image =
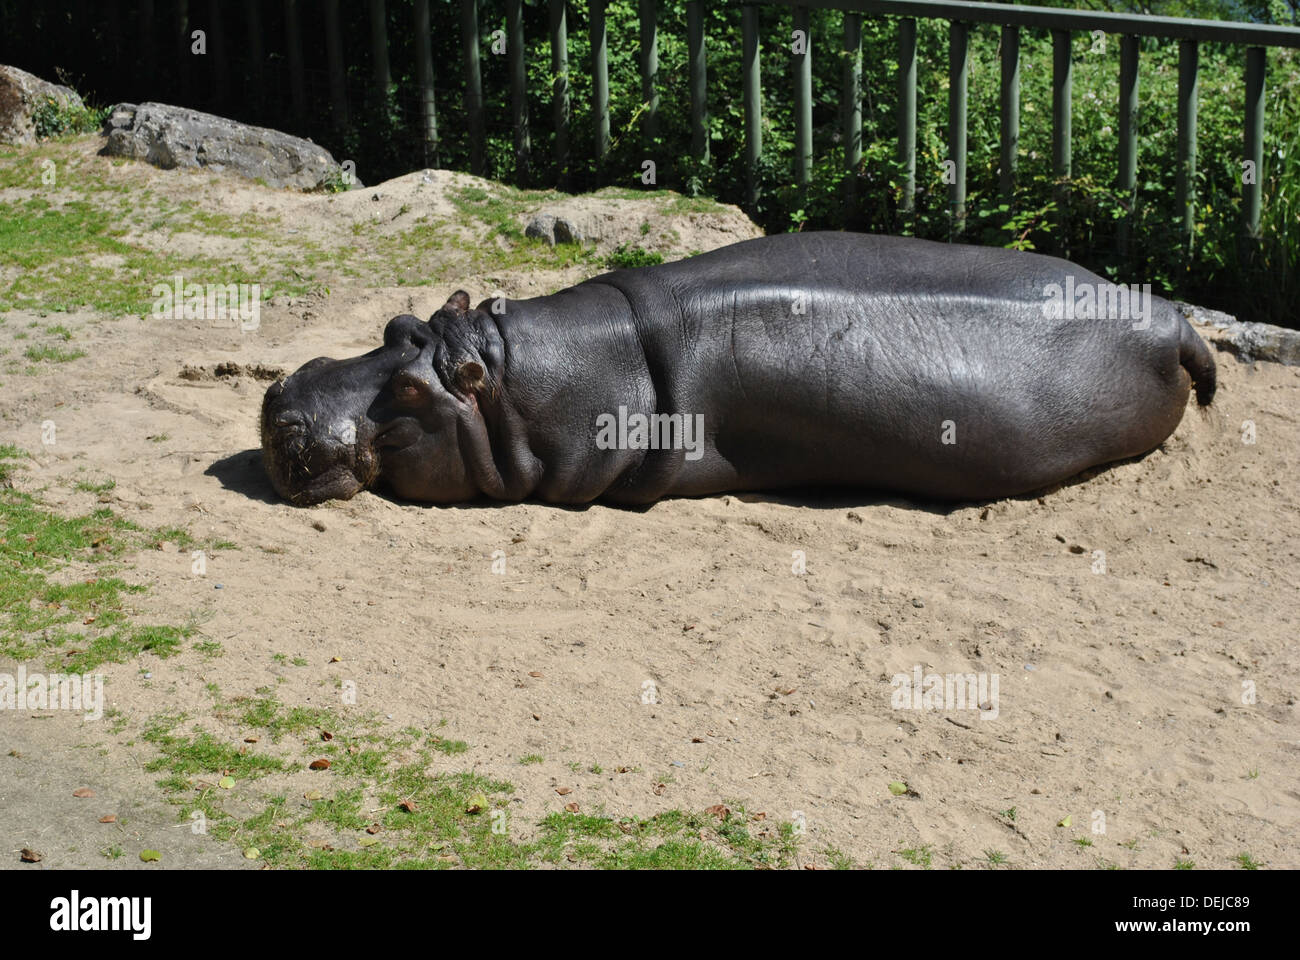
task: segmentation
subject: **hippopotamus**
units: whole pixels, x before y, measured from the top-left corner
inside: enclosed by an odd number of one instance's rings
[[[445,504],[476,499],[641,505],[666,497],[791,488],[855,488],[941,501],[980,501],[1040,491],[1096,466],[1146,453],[1161,444],[1180,423],[1193,387],[1198,405],[1209,405],[1215,393],[1215,363],[1205,344],[1174,305],[1142,288],[1118,287],[1063,259],[1025,252],[865,234],[812,232],[751,239],[672,263],[612,271],[552,294],[523,300],[490,297],[474,307],[460,289],[426,321],[404,314],[388,321],[380,347],[352,359],[316,358],[267,389],[260,416],[264,464],[276,491],[293,504],[309,505],[379,486],[401,499]]]

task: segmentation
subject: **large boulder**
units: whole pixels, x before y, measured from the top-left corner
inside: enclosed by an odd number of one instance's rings
[[[68,87],[51,83],[15,67],[0,64],[0,143],[27,145],[33,144],[38,140],[34,113],[51,99],[66,110],[84,110],[84,105],[79,95]]]
[[[156,103],[116,104],[103,126],[107,141],[102,154],[144,160],[160,168],[195,167],[230,171],[275,187],[316,190],[338,181],[341,168],[328,151],[310,141],[270,129],[257,127],[187,108]]]

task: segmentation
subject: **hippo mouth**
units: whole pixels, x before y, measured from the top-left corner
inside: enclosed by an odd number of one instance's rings
[[[326,432],[301,415],[292,413],[272,413],[270,409],[263,409],[262,442],[264,466],[276,492],[295,505],[305,506],[317,504],[329,499],[349,499],[375,482],[379,472],[377,445],[379,433],[363,416],[359,422],[344,421],[342,430],[337,424]]]

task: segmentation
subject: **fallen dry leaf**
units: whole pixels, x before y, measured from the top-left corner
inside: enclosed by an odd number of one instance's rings
[[[250,744],[254,744],[260,741],[260,737],[251,735],[244,738],[244,742]]]
[[[728,807],[722,804],[716,804],[704,810],[708,814],[713,815],[723,820],[727,819],[730,815],[731,811]]]
[[[560,787],[556,789],[556,793],[562,796],[567,795],[572,792],[572,787]]]
[[[73,791],[73,796],[77,798],[92,798],[95,796],[95,792],[88,788],[79,788]]]
[[[407,800],[398,805],[401,809],[408,813],[414,813],[418,809],[416,803],[411,800]]]
[[[373,835],[378,833],[384,828],[377,822],[375,822],[366,828],[366,833]]]
[[[23,848],[20,853],[20,858],[22,862],[35,863],[43,861],[43,854],[28,848]]]
[[[115,823],[117,819],[114,814],[109,814],[100,818],[99,822],[103,824]]]
[[[666,790],[666,784],[662,783],[658,783],[653,789],[653,793],[658,796],[661,796]]]
[[[328,770],[331,764],[329,760],[324,758],[313,761],[308,767],[313,770]]]
[[[574,813],[578,813],[580,809],[579,805],[575,802],[571,802],[565,805],[565,809],[567,812]]]
[[[334,739],[334,735],[328,731],[322,730],[320,734],[322,741],[331,741]]]
[[[531,671],[528,675],[534,678],[542,678],[543,674],[538,671]]]

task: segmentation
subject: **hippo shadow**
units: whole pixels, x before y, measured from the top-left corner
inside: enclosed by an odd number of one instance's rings
[[[878,506],[889,506],[944,516],[960,510],[1005,500],[1024,501],[1040,500],[1067,488],[1086,483],[1118,466],[1139,462],[1154,452],[1166,450],[1162,443],[1153,451],[1090,467],[1075,475],[1040,489],[1010,496],[962,501],[941,501],[868,488],[800,486],[761,491],[732,491],[689,497],[672,497],[663,499],[706,499],[729,496],[746,503],[770,503],[796,507],[833,511]],[[263,467],[261,450],[254,447],[215,461],[204,471],[205,475],[215,477],[224,488],[268,504],[279,504],[285,502],[275,491]],[[500,508],[504,502],[484,497],[469,501],[444,504],[422,503],[397,497],[381,483],[367,492],[397,505],[472,510]],[[649,511],[660,501],[644,504],[620,504],[598,499],[588,504],[545,504],[555,509],[582,513],[595,503],[637,514]],[[546,503],[539,499],[524,502]]]
[[[274,489],[262,463],[261,449],[249,449],[215,461],[204,471],[204,475],[216,478],[224,488],[271,505],[284,503]]]

